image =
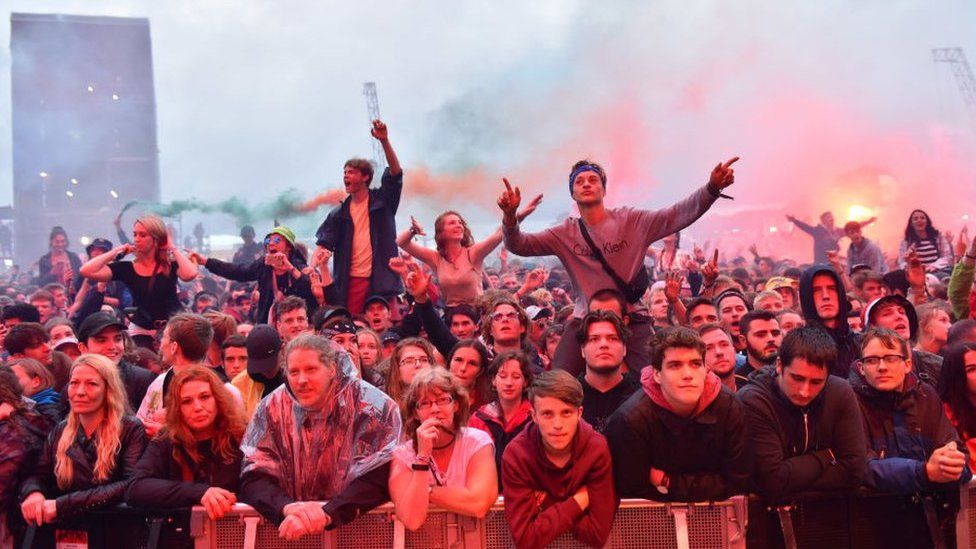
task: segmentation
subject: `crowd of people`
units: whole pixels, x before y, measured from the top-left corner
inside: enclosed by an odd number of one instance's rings
[[[268,229],[261,247],[251,226],[241,230],[246,243],[230,262],[177,248],[160,217],[140,216],[118,246],[98,237],[77,257],[63,229],[55,228],[35,280],[7,280],[0,292],[3,362],[0,378],[0,543],[22,535],[26,526],[55,524],[116,503],[157,510],[203,506],[211,518],[223,517],[238,502],[250,504],[291,540],[340,526],[388,500],[407,529],[421,528],[431,507],[482,518],[500,496],[517,547],[542,547],[566,532],[594,548],[606,544],[621,497],[673,502],[720,501],[737,494],[756,493],[772,505],[789,503],[810,492],[848,494],[864,489],[903,497],[906,522],[921,516],[925,499],[968,482],[976,462],[976,241],[938,231],[925,211],[911,212],[901,249],[887,255],[863,233],[871,219],[837,228],[829,211],[815,227],[789,217],[814,239],[814,263],[799,263],[787,253],[719,261],[719,250],[681,250],[679,233],[707,212],[734,182],[734,159],[718,164],[687,198],[660,211],[604,204],[608,180],[601,165],[584,159],[571,167],[566,185],[580,215],[534,234],[519,229],[542,197],[522,205],[521,190],[506,179],[497,202],[502,223],[494,233],[477,243],[461,212],[446,211],[433,222],[435,249],[414,242],[425,230],[415,218],[401,234],[395,230],[404,177],[385,124],[375,120],[372,130],[389,164],[376,187],[371,163],[353,158],[344,167],[345,200],[329,212],[309,246],[284,225]]]

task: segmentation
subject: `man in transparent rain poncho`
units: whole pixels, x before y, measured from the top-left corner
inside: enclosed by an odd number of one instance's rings
[[[401,418],[396,403],[379,390],[361,380],[348,355],[334,349],[330,342],[319,336],[308,334],[293,339],[285,349],[287,383],[272,392],[259,403],[242,441],[244,457],[241,484],[241,500],[251,505],[267,519],[279,524],[279,535],[290,540],[340,526],[389,499],[387,480],[392,452],[400,440]]]

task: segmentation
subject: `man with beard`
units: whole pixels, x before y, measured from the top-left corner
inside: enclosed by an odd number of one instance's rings
[[[623,365],[627,351],[625,342],[630,332],[615,313],[604,311],[592,311],[584,317],[577,337],[586,366],[586,371],[578,377],[583,389],[583,418],[598,432],[604,435],[607,421],[612,413],[638,389],[639,385],[637,379],[625,373]]]
[[[775,364],[783,337],[779,324],[774,313],[768,311],[758,310],[746,314],[740,321],[740,331],[746,354],[746,363],[736,368],[736,383],[738,387],[742,387],[750,374],[766,365]]]
[[[723,385],[733,392],[737,390],[738,377],[734,375],[735,369],[736,353],[732,341],[732,337],[724,327],[717,323],[710,323],[699,327],[698,332],[705,347],[704,361],[707,369],[719,377]]]

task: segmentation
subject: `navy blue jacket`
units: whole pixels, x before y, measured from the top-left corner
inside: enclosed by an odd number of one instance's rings
[[[399,276],[389,268],[389,259],[398,256],[395,219],[402,190],[403,175],[392,176],[387,168],[382,175],[380,188],[369,188],[368,204],[372,253],[372,269],[370,294],[389,298],[402,292],[403,287]],[[354,227],[349,209],[351,197],[347,197],[340,205],[331,210],[316,232],[317,245],[333,251],[333,275],[340,304],[345,306],[349,287]]]
[[[928,481],[924,466],[934,450],[952,441],[956,442],[956,448],[966,454],[967,448],[946,416],[940,399],[935,389],[928,383],[921,383],[914,373],[908,373],[903,392],[882,392],[871,387],[855,369],[851,373],[850,382],[857,396],[862,413],[867,439],[867,471],[865,482],[868,486],[888,493],[907,494],[950,488],[968,483],[972,476],[967,464],[958,483],[939,484]]]

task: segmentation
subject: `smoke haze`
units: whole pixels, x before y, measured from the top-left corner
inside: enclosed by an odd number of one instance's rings
[[[893,248],[912,208],[927,209],[938,228],[957,232],[976,204],[976,187],[969,162],[976,146],[976,117],[966,110],[948,65],[932,63],[931,48],[961,46],[976,62],[976,6],[967,2],[882,1],[817,3],[573,1],[467,3],[234,1],[105,2],[12,0],[8,10],[150,17],[153,39],[163,203],[185,200],[215,206],[236,198],[243,211],[206,221],[209,231],[234,233],[244,217],[259,223],[284,200],[299,200],[340,185],[344,159],[371,154],[362,82],[377,81],[381,109],[407,177],[397,225],[405,228],[412,213],[430,229],[435,214],[450,207],[462,211],[481,238],[499,222],[495,203],[504,175],[523,187],[523,197],[544,191],[547,199],[528,222],[531,229],[543,227],[570,210],[566,177],[573,162],[588,157],[606,166],[610,204],[664,207],[704,183],[715,164],[738,154],[735,202],[722,202],[689,231],[691,239],[717,241],[731,229],[777,234],[768,245],[795,245],[801,254],[810,254],[809,238],[792,235],[784,213],[810,221],[829,208],[843,224],[852,206],[862,206],[880,218],[865,234]],[[9,122],[9,49],[0,58],[0,119]],[[10,202],[10,169],[0,171],[0,203]],[[10,132],[0,132],[3,166],[9,166]],[[325,209],[299,223],[307,235],[324,216]],[[0,30],[0,43],[9,44],[9,16]]]

